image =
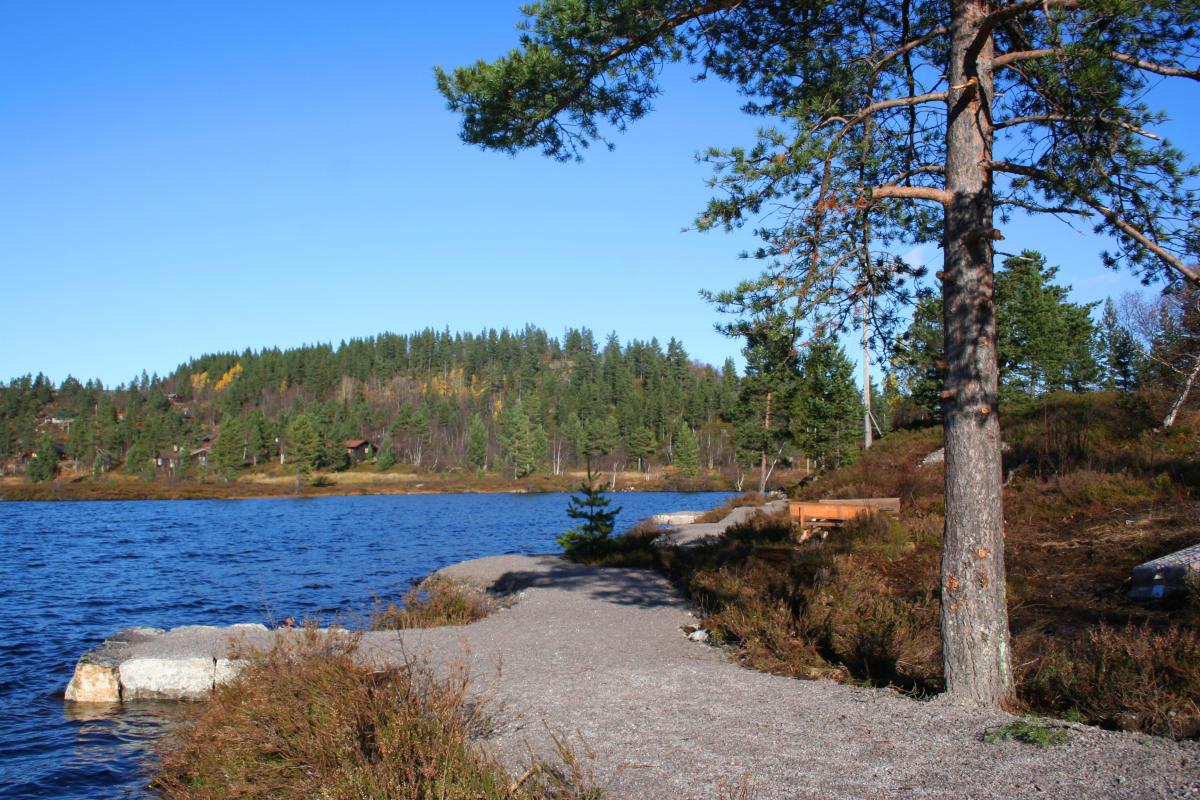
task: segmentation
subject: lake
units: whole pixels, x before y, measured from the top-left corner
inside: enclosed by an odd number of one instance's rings
[[[148,798],[143,772],[149,745],[171,717],[172,704],[138,704],[99,714],[65,704],[61,696],[78,657],[119,629],[136,625],[168,628],[189,624],[278,623],[289,618],[360,619],[371,609],[373,596],[397,600],[414,580],[451,563],[489,555],[555,552],[555,536],[570,526],[566,494],[496,495],[462,494],[242,500],[27,503],[0,502],[0,601],[9,612],[8,630],[0,638],[0,795],[6,798]],[[718,506],[730,493],[621,493],[618,532],[653,513]]]

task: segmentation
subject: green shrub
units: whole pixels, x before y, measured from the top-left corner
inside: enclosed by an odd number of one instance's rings
[[[609,537],[614,528],[616,517],[621,508],[608,509],[611,501],[597,484],[593,475],[589,469],[587,478],[579,487],[578,494],[571,496],[566,514],[573,519],[581,521],[578,527],[570,529],[556,538],[557,543],[563,547],[567,558],[575,560],[582,560],[603,555],[609,548]]]
[[[1022,719],[988,730],[984,736],[984,741],[990,744],[995,744],[1001,741],[1009,740],[1033,745],[1043,748],[1066,744],[1069,740],[1069,735],[1066,731],[1047,724],[1028,719]]]

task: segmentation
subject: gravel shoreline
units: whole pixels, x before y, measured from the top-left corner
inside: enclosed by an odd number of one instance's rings
[[[1200,797],[1200,744],[1071,725],[1069,744],[1044,750],[1015,742],[983,743],[985,730],[1013,719],[1005,714],[968,711],[938,700],[918,703],[891,691],[777,677],[739,667],[720,649],[688,640],[679,628],[695,621],[687,602],[665,577],[651,571],[589,568],[552,556],[504,556],[465,562],[442,570],[444,576],[486,589],[517,593],[515,604],[467,627],[366,634],[363,655],[384,660],[425,656],[437,665],[463,661],[470,669],[474,688],[492,704],[499,727],[490,741],[512,768],[527,762],[529,751],[553,754],[552,732],[567,739],[611,798],[726,798],[747,779],[755,798],[1155,798]]]

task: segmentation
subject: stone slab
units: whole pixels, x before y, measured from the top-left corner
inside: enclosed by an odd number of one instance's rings
[[[121,663],[118,671],[121,688],[121,697],[124,702],[139,700],[174,700],[195,701],[205,699],[213,689],[215,678],[216,659],[205,657],[189,658],[132,658]]]
[[[207,696],[215,685],[232,679],[244,664],[237,656],[246,650],[269,648],[275,634],[258,623],[243,623],[226,627],[210,626],[184,626],[167,631],[151,628],[131,628],[123,630],[81,657],[64,693],[64,699],[73,703],[107,704],[137,700],[199,700]]]

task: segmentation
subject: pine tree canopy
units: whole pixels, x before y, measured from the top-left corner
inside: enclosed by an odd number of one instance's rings
[[[876,0],[796,2],[769,0],[545,0],[524,7],[519,46],[501,59],[436,73],[439,88],[462,118],[465,141],[505,152],[531,148],[567,160],[649,112],[664,65],[682,60],[735,85],[746,97],[745,110],[766,120],[754,144],[708,151],[716,194],[695,222],[700,230],[756,225],[762,274],[709,297],[738,320],[728,330],[740,335],[769,319],[793,330],[804,321],[818,339],[863,302],[879,328],[895,322],[916,270],[892,253],[896,245],[941,242],[945,349],[946,515],[942,569],[947,588],[942,595],[943,650],[948,693],[959,702],[1000,705],[1013,693],[1003,563],[993,246],[1004,234],[995,226],[1015,211],[1073,216],[1090,221],[1116,243],[1105,263],[1128,266],[1148,279],[1163,276],[1200,282],[1200,272],[1184,263],[1197,215],[1196,170],[1152,129],[1164,118],[1143,101],[1148,87],[1163,76],[1198,80],[1200,0],[953,0]]]
[[[855,258],[870,245],[863,224],[878,243],[936,241],[942,232],[938,216],[907,201],[948,203],[946,127],[952,102],[983,92],[995,142],[984,170],[995,176],[991,197],[1004,217],[1011,210],[1047,210],[1090,218],[1118,242],[1108,258],[1154,276],[1167,266],[1196,277],[1182,260],[1195,201],[1186,190],[1195,171],[1183,165],[1182,154],[1152,134],[1162,115],[1143,104],[1144,89],[1164,75],[1198,79],[1196,37],[1200,6],[1195,1],[1061,0],[959,5],[925,0],[801,3],[659,0],[547,0],[524,7],[519,47],[497,60],[437,73],[438,87],[461,117],[464,141],[507,152],[533,148],[559,159],[577,158],[595,141],[611,146],[610,135],[649,112],[666,64],[684,60],[744,91],[747,111],[773,120],[753,146],[709,151],[719,195],[698,219],[698,228],[738,226],[781,205],[759,229],[766,273],[717,299],[742,311],[799,299],[807,311],[818,301],[843,305],[867,283],[874,295],[895,286],[906,267],[895,259]],[[954,29],[975,14],[964,85],[950,86],[948,56]]]

